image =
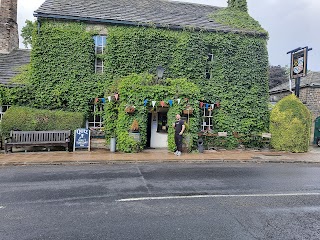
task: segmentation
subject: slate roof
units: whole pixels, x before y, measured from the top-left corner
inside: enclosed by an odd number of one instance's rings
[[[56,18],[74,20],[120,24],[146,26],[154,24],[158,27],[165,27],[181,29],[190,27],[196,30],[201,30],[225,32],[238,32],[265,36],[267,34],[251,31],[241,30],[222,25],[209,18],[208,15],[222,8],[220,7],[190,3],[185,3],[167,0],[46,0],[34,14],[35,17]]]
[[[302,77],[300,80],[300,88],[309,87],[320,87],[320,72],[310,72],[306,77]],[[289,80],[288,82],[281,84],[269,90],[269,93],[272,94],[276,93],[289,91]],[[292,89],[290,90],[294,90],[295,88],[295,80],[291,80],[291,85]]]
[[[0,54],[0,84],[10,84],[10,80],[16,75],[19,73],[19,67],[26,64],[30,63],[30,55],[31,51],[26,49],[19,49],[17,50],[13,50],[11,53],[7,54]]]

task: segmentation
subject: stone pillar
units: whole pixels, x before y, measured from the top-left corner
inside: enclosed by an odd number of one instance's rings
[[[9,53],[13,50],[18,48],[19,46],[18,26],[17,23],[17,0],[0,0],[0,53]]]

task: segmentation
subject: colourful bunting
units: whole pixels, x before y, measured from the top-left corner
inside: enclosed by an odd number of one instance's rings
[[[148,100],[146,98],[144,101],[144,106],[146,106],[148,102]]]
[[[95,98],[94,102],[95,104],[98,103],[99,99],[100,98]]]
[[[108,97],[108,101],[111,102],[111,98],[113,97],[109,96]]]
[[[166,106],[165,105],[165,102],[164,101],[160,101],[161,108],[162,107]]]
[[[155,107],[156,103],[156,101],[152,101],[152,106]]]
[[[170,106],[172,107],[173,103],[173,100],[170,100],[168,101]]]
[[[181,100],[182,99],[177,99],[178,104],[180,104]]]
[[[203,108],[204,104],[203,102],[200,102],[200,108]]]
[[[119,96],[118,92],[117,94],[116,92],[114,96],[117,102],[117,99],[118,101]]]
[[[105,103],[105,98],[101,98],[102,103]]]
[[[205,103],[205,108],[208,109],[209,105],[208,103]]]

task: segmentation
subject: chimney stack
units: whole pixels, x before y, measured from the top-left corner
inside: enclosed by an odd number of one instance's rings
[[[18,26],[17,23],[17,0],[0,0],[0,53],[3,53],[7,54],[11,52],[13,50],[18,48],[19,46]]]

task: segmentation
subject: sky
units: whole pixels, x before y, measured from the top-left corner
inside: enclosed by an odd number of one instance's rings
[[[308,65],[308,69],[314,71],[320,71],[320,12],[320,0],[247,0],[249,12],[250,15],[260,23],[263,28],[269,32],[268,48],[270,65],[290,66],[290,56],[287,52],[300,47],[308,47],[314,49],[309,52]],[[30,20],[34,20],[33,13],[45,0],[18,0],[18,15],[19,35],[22,28],[25,24],[26,19]],[[185,2],[190,2],[225,7],[227,6],[227,0],[179,0]],[[22,40],[20,38],[20,47],[23,48]]]

